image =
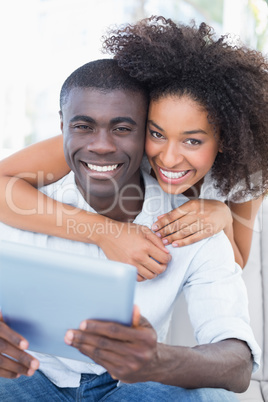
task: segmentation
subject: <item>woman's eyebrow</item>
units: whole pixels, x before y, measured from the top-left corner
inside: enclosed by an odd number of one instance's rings
[[[194,134],[203,134],[207,135],[207,132],[201,129],[194,129],[196,130],[191,130],[185,131],[181,134],[189,135]]]
[[[188,130],[181,133],[187,135],[196,134],[203,134],[207,135],[207,132],[203,130],[198,128],[199,129],[192,130]],[[148,120],[148,124],[149,123],[152,125],[160,131],[164,132],[165,130],[162,128],[152,120]]]
[[[166,131],[158,125],[152,120],[148,120],[148,123],[152,124],[154,127],[161,131]]]

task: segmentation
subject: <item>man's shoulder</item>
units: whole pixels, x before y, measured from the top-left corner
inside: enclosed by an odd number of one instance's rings
[[[228,260],[234,259],[234,255],[232,247],[230,242],[223,230],[218,233],[194,243],[190,244],[190,245],[179,248],[175,248],[175,252],[180,249],[183,249],[188,252],[192,254],[203,253],[208,258],[215,257],[220,259],[224,256],[228,256]]]
[[[169,246],[170,253],[172,257],[171,264],[178,266],[185,265],[185,269],[188,277],[194,274],[203,272],[203,274],[212,270],[215,272],[225,270],[234,272],[236,263],[235,262],[233,250],[230,242],[224,232],[222,231],[217,234],[189,245],[181,247],[175,247]]]
[[[78,208],[93,212],[93,210],[83,197],[78,188],[75,181],[75,176],[73,170],[71,172],[56,182],[38,189],[49,197],[54,199],[65,204],[71,205]]]
[[[77,191],[78,193],[78,189],[75,182],[75,179],[73,171],[72,171],[57,181],[48,185],[39,188],[40,191],[47,195],[51,196],[50,194],[60,190],[60,189],[68,187],[73,189],[73,191]]]

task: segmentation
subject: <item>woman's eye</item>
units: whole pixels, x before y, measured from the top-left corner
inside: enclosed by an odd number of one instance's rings
[[[187,144],[192,145],[200,145],[202,142],[200,140],[194,139],[188,139],[184,142]]]
[[[163,139],[164,137],[161,133],[154,131],[150,130],[150,135],[154,138],[159,139]]]

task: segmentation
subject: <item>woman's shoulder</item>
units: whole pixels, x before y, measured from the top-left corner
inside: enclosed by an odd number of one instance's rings
[[[209,171],[204,178],[204,180],[200,190],[200,194],[199,198],[206,199],[212,199],[217,200],[223,202],[229,201],[237,203],[246,202],[251,200],[255,197],[250,194],[243,194],[243,189],[245,189],[245,184],[242,180],[233,187],[228,194],[224,195],[221,193],[220,188],[218,188],[216,180],[212,176],[211,170]]]

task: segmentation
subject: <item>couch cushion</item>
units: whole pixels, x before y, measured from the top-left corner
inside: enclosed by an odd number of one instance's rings
[[[268,198],[267,196],[265,200],[264,200],[261,212],[262,212],[262,260],[263,284],[264,308],[264,345],[263,350],[264,372],[264,380],[268,382]],[[266,401],[268,401],[268,394],[266,394]]]
[[[257,342],[263,351],[263,307],[262,264],[261,246],[262,240],[262,206],[255,222],[252,243],[251,249],[248,261],[243,271],[243,278],[246,284],[248,294],[250,319],[252,328]],[[252,378],[260,380],[263,378],[263,363],[261,367],[256,373],[254,373]]]
[[[266,402],[268,401],[268,382],[266,381],[262,381],[261,384],[261,389],[263,397],[263,400]]]

